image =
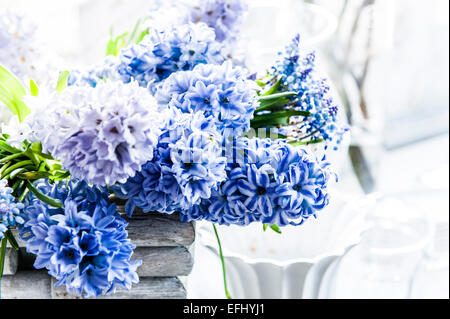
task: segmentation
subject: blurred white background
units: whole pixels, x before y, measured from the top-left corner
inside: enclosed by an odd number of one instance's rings
[[[410,198],[414,198],[421,203],[419,214],[435,228],[436,217],[439,221],[439,243],[447,242],[443,249],[447,278],[448,267],[449,109],[449,2],[445,0],[325,0],[309,1],[295,0],[263,1],[253,0],[249,17],[241,33],[252,38],[252,47],[246,48],[248,54],[265,51],[269,55],[257,62],[270,61],[270,57],[283,47],[294,33],[303,32],[310,49],[318,49],[323,69],[332,79],[352,126],[351,158],[345,154],[346,169],[342,169],[339,192],[344,193],[347,201],[360,199],[364,193],[376,192],[401,199],[407,207],[419,207]],[[116,34],[133,27],[135,21],[145,13],[152,4],[152,0],[0,0],[0,10],[7,8],[20,10],[37,22],[42,43],[56,52],[65,62],[65,69],[93,64],[103,57],[111,26]],[[193,288],[207,269],[218,269],[216,261],[199,247],[196,258],[202,262],[194,271],[191,281]],[[220,272],[211,271],[211,283],[203,294],[193,290],[190,297],[221,296]],[[317,3],[320,13],[317,19],[327,17],[324,34],[307,29],[315,20],[314,12],[305,7],[305,3]],[[267,44],[268,35],[255,33],[251,26],[258,22],[272,25],[278,43]],[[365,176],[356,175],[350,167],[361,167],[361,162],[368,172]],[[431,278],[432,291],[441,289],[439,278]],[[355,297],[338,289],[335,296]],[[380,296],[362,293],[358,296]],[[262,71],[269,65],[261,65]],[[430,222],[428,216],[434,216]],[[427,297],[423,295],[408,296]]]

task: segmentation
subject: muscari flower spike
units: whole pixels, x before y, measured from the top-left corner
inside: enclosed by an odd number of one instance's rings
[[[128,179],[126,183],[112,187],[112,191],[120,198],[127,199],[126,209],[128,216],[132,214],[136,206],[141,208],[145,212],[157,211],[164,213],[171,213],[188,208],[211,196],[211,191],[217,188],[219,183],[226,178],[225,170],[226,162],[222,155],[221,138],[216,128],[212,117],[205,117],[201,112],[193,113],[183,113],[176,109],[172,109],[168,117],[154,153],[153,159],[145,164],[135,176]]]
[[[17,203],[12,195],[13,190],[7,186],[7,180],[0,180],[0,240],[4,238],[4,233],[11,227],[15,227],[24,223],[24,220],[22,216],[21,212],[24,206],[22,203]]]
[[[131,289],[132,284],[138,283],[139,279],[136,271],[142,261],[132,261],[131,257],[135,246],[129,241],[126,229],[127,224],[117,212],[114,204],[109,203],[108,198],[109,193],[105,189],[89,186],[86,182],[73,180],[62,181],[52,185],[47,181],[38,183],[36,187],[43,193],[64,203],[64,208],[56,208],[48,206],[33,195],[27,197],[24,213],[25,223],[21,229],[21,238],[26,241],[27,251],[36,255],[35,268],[39,269],[46,268],[49,274],[58,280],[55,286],[66,285],[67,291],[88,297],[96,297],[104,293],[108,294],[114,292],[116,288]]]
[[[26,119],[33,126],[34,138],[42,142],[45,152],[50,152],[54,158],[60,160],[64,169],[70,171],[72,177],[102,186],[126,181],[130,177],[140,170],[142,165],[152,158],[153,150],[157,143],[162,123],[161,116],[156,110],[156,102],[146,89],[141,88],[134,82],[127,84],[109,81],[100,83],[94,88],[87,86],[73,86],[67,88],[59,94],[54,93],[46,103],[46,108],[42,111],[36,112]]]
[[[286,48],[284,52],[279,53],[280,58],[272,69],[272,74],[283,79],[283,85],[287,91],[292,91],[298,93],[296,100],[295,109],[310,112],[311,116],[297,119],[295,116],[291,118],[292,125],[283,127],[278,132],[282,134],[297,139],[301,139],[306,137],[310,140],[323,140],[334,143],[335,150],[342,141],[344,133],[348,131],[348,127],[341,127],[338,123],[338,107],[334,103],[330,93],[330,88],[326,79],[320,77],[317,72],[315,64],[316,57],[314,52],[304,55],[300,49],[300,37],[298,34]]]
[[[249,75],[247,71],[239,67],[233,67],[230,62],[226,62],[221,65],[198,65],[192,71],[178,72],[171,75],[168,79],[164,81],[161,87],[155,95],[161,110],[167,107],[172,108],[177,108],[186,113],[195,112],[201,112],[207,117],[212,116],[215,120],[216,125],[222,135],[226,138],[232,136],[240,136],[250,128],[250,122],[253,117],[254,112],[259,104],[257,98],[257,93],[258,88],[254,81],[248,80]]]
[[[319,160],[304,148],[294,147],[282,141],[275,141],[268,139],[256,139],[239,138],[228,151],[227,179],[214,191],[209,199],[204,199],[201,203],[182,213],[181,217],[183,221],[200,220],[205,220],[224,225],[237,225],[244,226],[254,222],[261,222],[265,224],[282,226],[291,225],[300,225],[311,216],[315,217],[318,212],[328,205],[329,199],[327,188],[331,174],[328,168],[328,163],[324,160]]]

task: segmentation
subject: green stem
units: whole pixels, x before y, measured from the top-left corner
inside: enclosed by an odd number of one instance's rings
[[[27,160],[15,164],[7,168],[2,174],[2,178],[6,177],[7,175],[16,169],[22,167],[29,165],[33,165],[33,162],[31,160]]]
[[[20,196],[18,200],[19,202],[23,202],[23,201],[28,194],[29,192],[29,188],[25,188]]]
[[[232,299],[232,298],[229,293],[227,286],[226,270],[224,257],[223,254],[221,243],[216,227],[214,224],[212,224],[215,234],[218,244],[220,257],[222,266],[223,276],[224,284],[224,288],[227,299]]]
[[[23,153],[14,153],[14,154],[7,156],[1,159],[0,160],[0,164],[3,163],[5,163],[13,159],[15,159],[19,157],[23,156]]]

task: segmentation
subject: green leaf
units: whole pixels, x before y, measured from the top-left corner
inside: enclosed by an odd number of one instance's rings
[[[278,91],[280,87],[282,82],[282,78],[280,78],[264,95],[265,96],[269,96],[274,94]]]
[[[6,104],[13,114],[18,116],[20,123],[31,111],[22,100],[22,96],[26,95],[26,91],[24,87],[20,81],[9,71],[4,67],[0,64],[0,101]]]
[[[149,34],[149,30],[148,29],[141,31],[141,32],[137,38],[136,39],[135,43],[138,44],[143,40],[145,36]]]
[[[28,194],[29,193],[29,189],[27,188],[26,187],[23,191],[23,192],[18,199],[19,202],[23,202],[23,201]]]
[[[67,87],[67,81],[70,74],[70,72],[68,71],[61,71],[59,75],[57,84],[56,89],[57,92],[60,93]]]
[[[21,179],[32,180],[37,180],[42,178],[46,178],[50,176],[51,176],[51,174],[47,172],[43,171],[34,171],[30,172],[20,173],[20,174],[16,176]]]
[[[266,224],[263,224],[263,231],[266,231],[268,227],[268,224],[264,223]]]
[[[259,101],[265,101],[282,98],[282,97],[286,97],[295,96],[299,94],[295,92],[280,92],[282,93],[277,93],[269,95],[266,95],[258,97]]]
[[[251,127],[254,128],[269,127],[284,126],[289,124],[290,117],[295,116],[303,116],[307,117],[310,116],[310,112],[302,111],[278,111],[280,112],[275,112],[267,114],[260,115],[256,115],[251,122]]]
[[[267,110],[271,110],[275,108],[276,107],[283,107],[288,103],[292,101],[287,98],[284,97],[276,99],[270,100],[268,100],[260,102],[260,106],[256,109],[256,113],[262,111]]]
[[[35,97],[38,96],[39,90],[37,85],[32,78],[31,80],[30,78],[30,91],[31,95]]]
[[[27,169],[23,167],[16,169],[12,171],[9,175],[9,179],[12,180],[16,178],[17,176],[23,172],[25,172]]]
[[[305,141],[301,141],[295,140],[297,141],[293,141],[287,142],[293,146],[298,146],[307,145],[316,144],[324,142],[324,139],[319,139],[315,140]]]
[[[258,86],[263,87],[267,84],[259,80],[257,80],[255,81]]]
[[[63,204],[59,201],[46,195],[41,192],[29,181],[27,181],[26,185],[29,190],[39,199],[45,203],[46,203],[51,206],[58,208],[62,208],[63,206]]]
[[[12,146],[10,146],[7,142],[1,141],[0,142],[0,150],[3,150],[9,153],[22,153],[23,151]]]
[[[11,245],[15,250],[19,250],[19,245],[16,240],[13,234],[9,228],[5,233],[5,236],[8,240]]]
[[[13,165],[7,168],[2,174],[1,178],[5,178],[7,176],[12,172],[18,168],[21,168],[26,166],[33,165],[33,162],[30,160],[27,160],[23,161],[16,163]]]
[[[31,144],[30,148],[34,153],[38,153],[38,154],[42,153],[42,143],[40,141],[36,141]]]
[[[2,164],[15,159],[20,157],[24,155],[21,153],[15,153],[13,154],[12,154],[8,156],[1,158],[0,159],[0,164]]]
[[[68,178],[69,176],[70,178],[70,172],[66,171],[56,171],[58,172],[53,172],[52,179],[53,180],[63,180]]]
[[[24,87],[20,81],[9,71],[4,67],[0,64],[0,82],[7,88],[12,92],[18,96],[22,96],[26,95],[26,91]]]
[[[14,99],[9,92],[3,85],[4,84],[0,83],[0,102],[1,102],[7,106],[14,115],[18,115],[18,109],[17,105],[14,100]]]
[[[279,234],[282,234],[281,229],[275,224],[271,225],[270,228],[274,231]]]

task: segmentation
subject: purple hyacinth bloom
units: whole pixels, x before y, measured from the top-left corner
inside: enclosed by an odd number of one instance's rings
[[[221,42],[230,42],[235,40],[238,34],[239,28],[241,26],[244,14],[248,11],[248,6],[244,0],[200,0],[197,6],[195,6],[191,12],[191,20],[205,23],[215,31],[216,39]]]
[[[142,165],[152,158],[153,150],[157,143],[162,123],[161,115],[157,112],[155,99],[144,89],[139,87],[135,82],[127,84],[119,82],[101,82],[94,88],[86,86],[75,86],[69,87],[59,94],[53,95],[46,103],[48,107],[42,115],[35,114],[33,124],[35,139],[41,141],[46,151],[50,152],[54,158],[60,160],[64,168],[69,171],[73,177],[102,186],[125,181],[139,171]]]

